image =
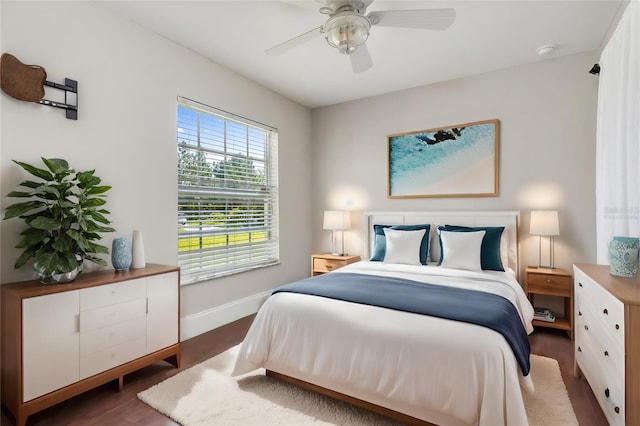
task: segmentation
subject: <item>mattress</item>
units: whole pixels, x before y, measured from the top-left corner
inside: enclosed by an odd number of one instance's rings
[[[321,297],[291,293],[278,293],[269,297],[258,313],[240,349],[233,374],[237,376],[262,367],[289,376],[439,425],[527,425],[527,418],[522,396],[524,392],[534,392],[530,376],[524,376],[509,345],[503,336],[495,331],[478,325]],[[424,265],[403,265],[364,261],[349,265],[331,273],[348,279],[350,273],[366,274],[404,278],[409,280],[458,288],[479,290],[499,295],[509,300],[516,308],[527,334],[532,331],[533,308],[512,272],[481,271],[475,272]]]

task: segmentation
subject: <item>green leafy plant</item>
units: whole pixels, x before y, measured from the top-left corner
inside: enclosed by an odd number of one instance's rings
[[[106,261],[96,255],[109,253],[108,248],[95,242],[103,237],[99,233],[116,231],[107,225],[111,223],[106,216],[110,212],[101,207],[106,204],[105,196],[111,186],[100,185],[101,179],[94,175],[95,170],[77,172],[69,166],[68,162],[62,159],[41,157],[47,169],[42,169],[23,162],[12,161],[40,180],[25,180],[18,185],[29,190],[11,192],[6,196],[18,198],[30,198],[30,200],[11,205],[6,208],[4,220],[19,217],[25,221],[27,228],[21,232],[22,238],[15,247],[24,250],[13,266],[17,269],[25,265],[29,259],[34,258],[34,270],[45,276],[70,272],[77,268],[80,261],[87,260],[106,267]]]

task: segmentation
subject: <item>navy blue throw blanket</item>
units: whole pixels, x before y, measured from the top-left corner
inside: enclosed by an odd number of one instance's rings
[[[524,375],[528,375],[530,368],[530,347],[528,337],[517,310],[513,304],[504,297],[486,292],[435,285],[397,278],[354,273],[331,273],[305,279],[278,287],[271,293],[288,292],[312,295],[362,304],[381,307],[475,324],[487,327],[502,334],[510,346]]]

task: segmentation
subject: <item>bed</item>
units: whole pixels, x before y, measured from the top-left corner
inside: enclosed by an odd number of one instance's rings
[[[529,354],[527,336],[532,330],[533,310],[517,280],[519,267],[517,236],[518,212],[364,212],[363,220],[363,260],[324,275],[289,284],[275,290],[259,311],[240,349],[233,374],[238,375],[263,367],[269,374],[410,423],[446,425],[527,425],[523,394],[534,392],[527,366]],[[485,299],[500,302],[500,320],[474,323],[466,317],[470,314],[481,317],[490,315],[480,308]],[[381,307],[369,302],[349,298],[371,296],[403,305]],[[485,260],[498,262],[504,271],[485,269]],[[348,289],[349,297],[323,293]],[[379,258],[381,245],[386,245],[381,260],[367,260]],[[427,287],[436,293],[422,295]],[[424,306],[435,311],[418,312]],[[492,247],[484,246],[492,236]],[[510,328],[512,334],[506,333],[500,328]],[[485,258],[490,249],[493,257]]]

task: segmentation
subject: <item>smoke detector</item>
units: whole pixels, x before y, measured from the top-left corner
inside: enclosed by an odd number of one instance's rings
[[[555,50],[555,46],[553,45],[544,45],[546,46],[541,46],[536,49],[537,54],[540,56],[545,56],[549,55]]]

